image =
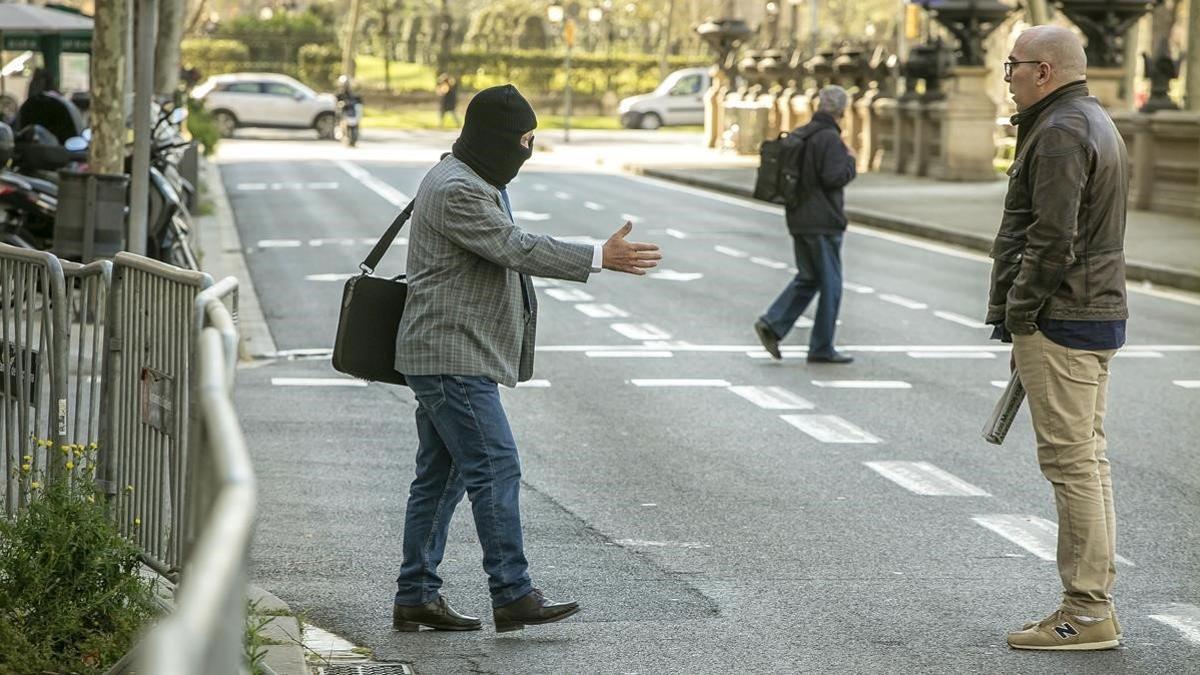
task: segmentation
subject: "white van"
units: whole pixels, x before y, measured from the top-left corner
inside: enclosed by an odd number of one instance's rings
[[[689,68],[671,72],[652,93],[625,98],[619,102],[618,113],[621,124],[626,128],[654,129],[666,125],[703,125],[704,115],[703,96],[710,86],[709,68]]]

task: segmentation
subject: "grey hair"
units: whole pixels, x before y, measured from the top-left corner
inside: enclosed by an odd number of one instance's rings
[[[845,89],[836,85],[828,85],[820,90],[818,97],[818,102],[817,111],[827,113],[835,117],[841,116],[847,108],[849,98]]]

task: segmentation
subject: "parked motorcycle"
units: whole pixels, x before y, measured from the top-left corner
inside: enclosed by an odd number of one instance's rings
[[[362,115],[362,104],[360,99],[354,96],[351,100],[339,99],[337,106],[338,120],[337,135],[344,144],[353,148],[357,143],[359,136],[359,128]]]

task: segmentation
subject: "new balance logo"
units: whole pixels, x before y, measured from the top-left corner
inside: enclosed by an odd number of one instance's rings
[[[1054,627],[1054,630],[1060,639],[1067,639],[1071,637],[1078,636],[1078,632],[1072,624],[1068,623],[1064,623]]]

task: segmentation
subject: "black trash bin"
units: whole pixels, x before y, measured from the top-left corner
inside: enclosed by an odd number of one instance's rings
[[[110,258],[125,248],[126,198],[130,176],[123,174],[114,175],[59,171],[60,181],[52,251],[58,256],[87,263],[99,258]]]

